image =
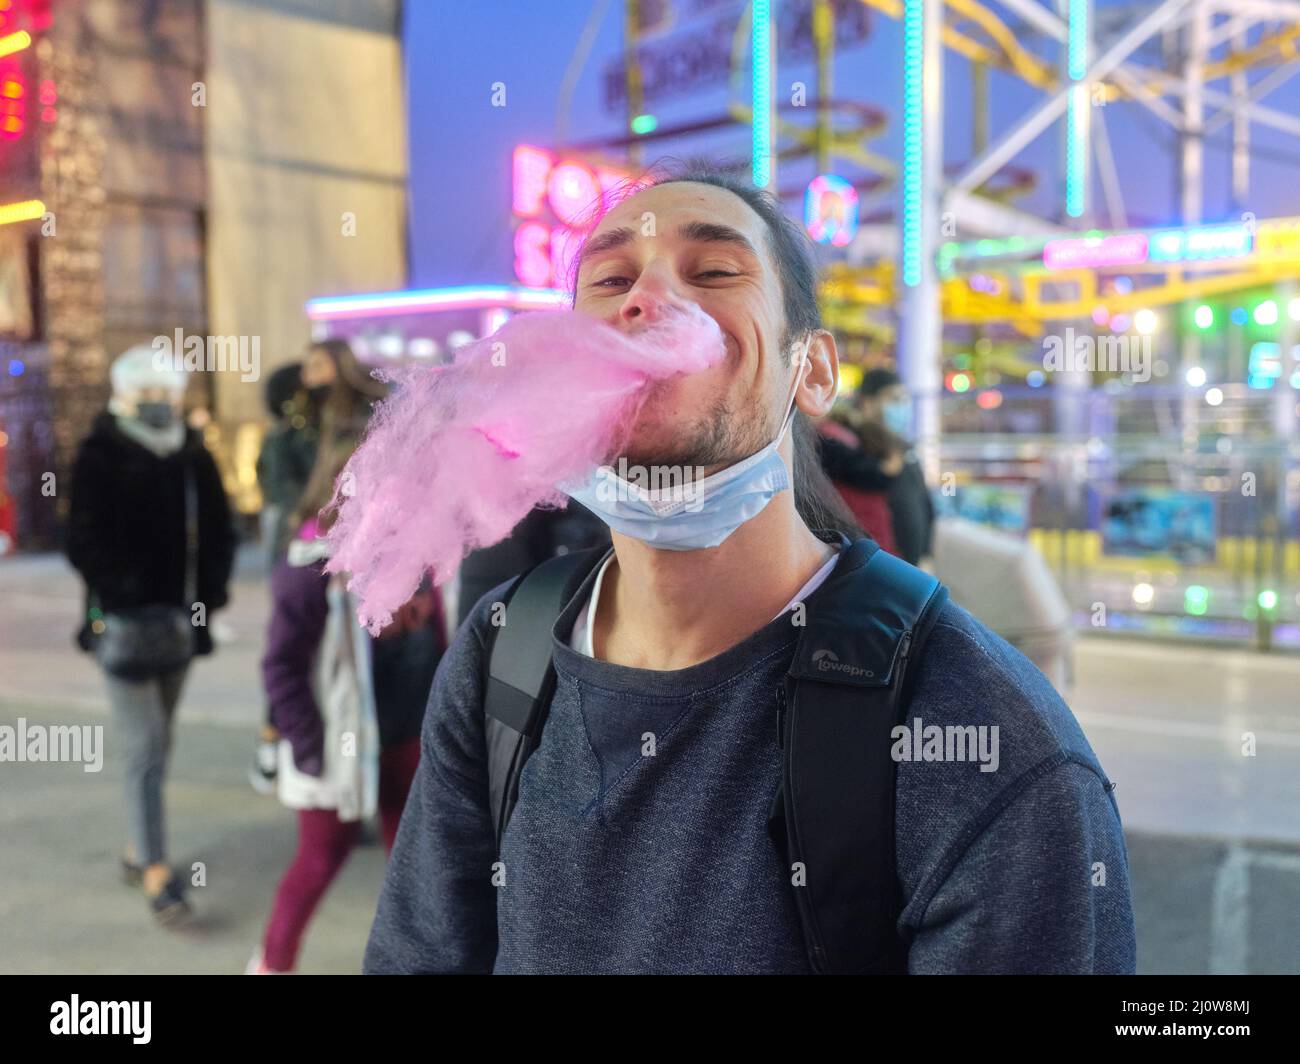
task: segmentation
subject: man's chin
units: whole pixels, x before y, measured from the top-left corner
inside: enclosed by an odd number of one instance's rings
[[[698,470],[704,468],[720,468],[740,460],[757,448],[745,449],[746,442],[739,434],[729,430],[730,413],[724,406],[718,405],[706,411],[706,415],[694,419],[683,419],[681,410],[667,411],[659,404],[650,410],[644,409],[634,426],[620,456],[614,459],[616,466],[620,457],[629,465],[646,469],[671,468]]]
[[[622,452],[613,462],[617,465],[620,459],[630,466],[649,468],[659,466],[675,466],[694,464],[691,460],[694,448],[682,446],[689,438],[689,426],[669,426],[656,418],[651,424],[644,417],[633,431]]]
[[[694,459],[694,455],[680,451],[656,450],[650,451],[630,450],[614,459],[612,463],[616,469],[622,466],[633,469],[658,470],[693,467],[699,464]]]

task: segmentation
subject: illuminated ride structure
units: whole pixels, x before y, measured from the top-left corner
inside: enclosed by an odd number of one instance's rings
[[[866,337],[896,352],[898,367],[916,400],[917,441],[943,510],[1028,537],[1051,563],[1082,625],[1113,633],[1161,634],[1300,649],[1300,230],[1300,218],[1260,218],[1250,210],[1251,127],[1300,134],[1300,120],[1263,102],[1300,69],[1300,3],[1245,0],[1175,0],[1096,7],[1088,1],[865,0],[868,6],[902,21],[904,44],[903,142],[897,215],[861,228],[822,279],[824,321],[842,337]],[[1170,128],[1176,140],[1178,186],[1170,224],[1145,229],[1130,225],[1121,177],[1148,182],[1148,167],[1116,165],[1106,115],[1135,106]],[[1021,151],[1051,129],[1061,143],[1058,211],[1036,216],[1015,200],[1032,182],[1008,178]],[[969,59],[972,158],[959,164],[943,158],[944,48]],[[1204,219],[1203,165],[1206,137],[1231,127],[1232,216]],[[987,73],[997,68],[1043,94],[1005,130],[990,131]]]
[[[1300,283],[1300,218],[1259,218],[1249,210],[1251,125],[1299,134],[1300,119],[1267,106],[1263,99],[1300,69],[1300,0],[1176,0],[1095,8],[1086,0],[1061,0],[1062,15],[1037,0],[792,0],[809,6],[817,91],[805,108],[776,101],[775,4],[751,0],[734,26],[726,113],[671,127],[646,111],[639,34],[667,6],[650,0],[624,2],[624,134],[580,143],[568,138],[568,103],[609,0],[596,0],[561,89],[555,148],[520,145],[513,156],[514,284],[313,300],[308,309],[318,335],[347,335],[371,356],[437,358],[525,306],[562,305],[582,217],[622,177],[639,171],[648,145],[748,126],[751,178],[798,213],[821,250],[823,319],[850,352],[891,350],[916,402],[916,441],[942,510],[1030,539],[1051,564],[1081,624],[1105,632],[1255,643],[1300,650]],[[830,73],[844,19],[860,8],[903,22],[903,156],[897,163],[870,146],[885,128],[885,114],[871,104],[835,97]],[[1177,139],[1179,190],[1171,224],[1143,229],[1129,224],[1120,169],[1111,151],[1106,115],[1121,106],[1139,108],[1169,126]],[[955,166],[942,159],[943,48],[969,60],[972,158]],[[1054,127],[1062,140],[1059,211],[1047,218],[1024,207],[1038,178],[1014,163],[1023,148]],[[1233,218],[1204,220],[1202,178],[1205,137],[1231,126]],[[1004,132],[990,129],[989,73],[1013,74],[1043,96]],[[787,176],[799,160],[814,160],[814,181],[796,185]]]
[[[1262,102],[1300,69],[1300,3],[1245,0],[1175,0],[1094,8],[1087,0],[1066,0],[1057,12],[1034,0],[907,0],[872,4],[904,20],[905,63],[902,209],[894,234],[863,232],[844,263],[828,271],[823,295],[832,327],[895,339],[900,369],[918,400],[919,439],[930,471],[950,488],[944,508],[1030,536],[1054,567],[1082,624],[1111,632],[1141,632],[1300,647],[1300,447],[1295,430],[1300,416],[1300,219],[1262,219],[1250,210],[1250,136],[1254,124],[1300,135],[1300,120]],[[970,58],[976,86],[981,65],[1000,68],[1042,91],[1041,99],[1007,129],[985,138],[984,99],[976,99],[974,158],[952,169],[942,159],[944,45]],[[1138,107],[1170,128],[1176,138],[1178,187],[1171,225],[1135,229],[1127,219],[1123,179],[1149,181],[1148,167],[1116,165],[1106,119],[1117,106]],[[1036,138],[1054,128],[1061,142],[1060,209],[1054,217],[1035,217],[989,200],[982,187]],[[1203,164],[1206,138],[1230,125],[1233,216],[1204,219]]]

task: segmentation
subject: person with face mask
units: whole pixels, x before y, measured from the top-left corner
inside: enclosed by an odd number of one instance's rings
[[[858,414],[877,438],[883,433],[894,440],[895,449],[904,452],[904,462],[888,485],[887,496],[898,555],[914,566],[932,553],[934,506],[919,463],[911,447],[913,404],[899,376],[888,368],[878,367],[865,372],[857,390]]]
[[[482,596],[441,661],[424,720],[420,764],[402,817],[363,963],[366,973],[491,973],[1132,972],[1136,952],[1124,839],[1110,784],[1068,708],[1030,663],[954,604],[933,578],[883,551],[857,529],[821,470],[813,420],[827,415],[839,390],[838,350],[817,309],[814,259],[805,233],[768,194],[717,170],[693,169],[631,192],[598,220],[577,256],[573,307],[633,335],[691,303],[716,321],[727,353],[706,369],[649,384],[627,433],[603,465],[558,487],[608,524],[613,545],[554,559]],[[908,725],[985,737],[981,752],[926,748],[889,730],[905,713]],[[1105,863],[1108,887],[1094,886],[1095,862]]]
[[[213,650],[209,627],[213,613],[227,604],[235,541],[231,512],[218,470],[198,431],[188,429],[182,416],[187,374],[147,344],[124,352],[111,366],[112,397],[78,450],[72,475],[65,552],[86,583],[86,611],[76,643],[95,656],[105,674],[116,737],[109,746],[122,752],[126,792],[127,845],[120,861],[124,879],[144,891],[150,911],[160,923],[169,923],[188,912],[182,879],[168,865],[163,793],[176,709],[190,661]]]

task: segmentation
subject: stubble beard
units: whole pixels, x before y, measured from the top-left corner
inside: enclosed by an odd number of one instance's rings
[[[725,398],[719,398],[693,426],[682,426],[671,441],[650,451],[630,447],[620,456],[628,465],[647,469],[672,467],[705,469],[724,468],[739,462],[760,450],[774,434],[767,422],[766,412],[754,406],[746,410],[747,417],[737,413]],[[654,402],[655,397],[652,393],[647,402]]]

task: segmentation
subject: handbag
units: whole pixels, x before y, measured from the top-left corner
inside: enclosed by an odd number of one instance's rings
[[[156,604],[104,612],[103,627],[95,646],[95,658],[108,674],[127,679],[145,679],[173,671],[186,665],[194,655],[194,635],[189,608]],[[198,543],[197,492],[191,471],[187,470],[185,476],[186,541],[185,600],[192,605],[197,595],[197,547]]]

